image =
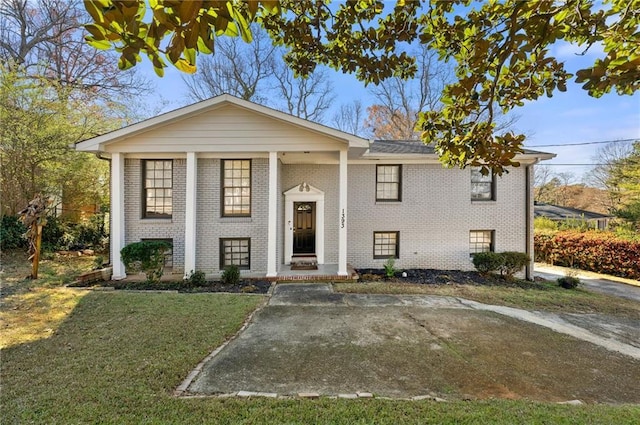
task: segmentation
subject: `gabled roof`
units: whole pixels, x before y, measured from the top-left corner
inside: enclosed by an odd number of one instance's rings
[[[198,115],[225,105],[234,105],[304,129],[347,142],[349,146],[358,147],[368,147],[369,141],[354,135],[334,129],[330,127],[307,120],[227,94],[219,96],[171,111],[157,116],[104,134],[96,137],[79,142],[75,146],[75,150],[86,151],[101,151],[103,146],[176,122]]]
[[[592,220],[599,219],[612,218],[612,216],[575,208],[559,206],[550,204],[536,202],[534,205],[534,217],[546,217],[553,220],[578,219]]]

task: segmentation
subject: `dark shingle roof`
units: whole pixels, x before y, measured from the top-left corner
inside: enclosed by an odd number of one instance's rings
[[[587,220],[606,218],[611,218],[611,216],[589,211],[574,208],[558,206],[556,205],[541,203],[535,203],[534,208],[534,217],[546,217],[553,220],[561,220],[575,218],[583,218]]]
[[[419,140],[374,140],[370,145],[369,153],[373,155],[380,154],[435,154],[434,146],[431,144],[425,144]],[[524,154],[529,154],[544,153],[538,151],[524,149]]]
[[[422,141],[410,140],[374,140],[370,145],[370,154],[433,154],[435,153],[433,145],[425,145]]]

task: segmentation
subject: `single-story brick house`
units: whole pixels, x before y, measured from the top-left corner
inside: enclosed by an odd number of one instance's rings
[[[501,176],[482,176],[477,169],[444,169],[431,147],[415,141],[371,141],[224,94],[76,144],[76,150],[94,152],[111,163],[111,258],[114,280],[126,277],[119,251],[127,244],[145,239],[169,239],[174,246],[170,260],[174,271],[186,275],[195,270],[217,275],[227,264],[236,264],[247,273],[275,278],[299,256],[312,256],[319,265],[333,265],[338,275],[348,275],[348,264],[361,268],[380,268],[392,256],[399,268],[473,269],[470,254],[484,250],[533,252],[533,215],[532,180],[533,165],[554,155],[527,150],[516,158],[522,165]]]
[[[544,217],[557,222],[583,222],[595,229],[604,230],[608,227],[610,220],[614,218],[613,216],[571,207],[567,207],[539,202],[534,202],[534,217]]]

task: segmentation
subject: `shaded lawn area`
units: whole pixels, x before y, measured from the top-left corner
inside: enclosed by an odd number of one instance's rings
[[[566,313],[602,314],[635,319],[640,319],[640,303],[630,300],[593,292],[579,288],[572,290],[563,289],[553,282],[538,282],[530,288],[514,286],[506,282],[503,286],[499,285],[441,284],[423,284],[391,283],[378,281],[359,283],[333,283],[335,292],[353,293],[433,295],[459,297],[487,304],[500,305],[530,310]]]
[[[102,292],[90,292],[81,299],[55,332],[30,342],[3,349],[1,366],[2,382],[0,422],[4,424],[23,423],[71,424],[80,423],[147,424],[240,423],[336,424],[401,423],[555,423],[636,423],[640,413],[640,407],[599,405],[571,406],[520,401],[495,400],[441,403],[428,401],[367,400],[231,399],[178,399],[171,396],[172,391],[198,362],[239,328],[247,315],[265,299],[261,296],[221,294],[177,294]]]

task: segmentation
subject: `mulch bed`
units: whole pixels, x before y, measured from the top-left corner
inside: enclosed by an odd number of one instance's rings
[[[85,284],[78,282],[68,285],[71,287],[109,287],[118,290],[151,290],[155,291],[162,290],[168,290],[177,291],[183,293],[208,293],[212,292],[241,293],[266,294],[271,286],[271,282],[266,280],[252,279],[245,279],[240,281],[237,285],[227,285],[217,281],[211,282],[207,282],[201,285],[192,285],[183,281],[163,281],[156,283],[150,283],[143,281],[108,281]]]
[[[386,281],[396,283],[442,285],[453,284],[482,285],[487,286],[509,286],[529,289],[530,288],[544,289],[546,287],[540,282],[534,282],[518,279],[508,280],[496,275],[485,275],[475,271],[446,270],[426,269],[404,269],[396,273],[394,278],[387,278],[384,269],[366,269],[356,269],[361,281]],[[406,272],[406,277],[402,275]]]

